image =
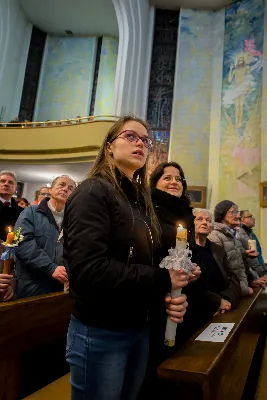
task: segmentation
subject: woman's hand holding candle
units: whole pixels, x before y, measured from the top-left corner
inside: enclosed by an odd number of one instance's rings
[[[171,298],[176,299],[180,297],[181,297],[181,292],[182,288],[186,286],[188,284],[189,280],[190,274],[186,274],[184,270],[182,269],[180,270],[169,270],[170,275],[172,284]],[[169,317],[167,320],[165,335],[165,345],[172,347],[174,346],[175,342],[177,324],[178,323],[174,322],[173,318]]]
[[[6,292],[11,285],[12,283],[13,276],[9,274],[0,274],[0,291],[1,293]]]
[[[175,291],[180,290],[188,284],[189,278],[189,274],[186,274],[184,270],[182,269],[177,271],[175,270],[169,270],[169,272],[171,280],[172,288],[172,292]],[[173,295],[172,297],[174,297]]]
[[[175,249],[169,249],[169,256],[165,257],[160,264],[160,268],[165,268],[169,270],[172,285],[171,296],[174,300],[175,299],[180,297],[182,288],[188,284],[188,282],[194,278],[194,274],[192,274],[193,265],[191,261],[191,252],[188,248],[187,241],[187,230],[182,227],[184,226],[179,225],[177,230],[176,237],[176,245]],[[165,344],[170,347],[174,346],[175,342],[176,331],[177,325],[170,317],[167,320],[165,335]],[[198,273],[197,269],[194,270]]]
[[[12,286],[9,286],[9,287],[4,294],[3,301],[6,302],[12,300],[14,296],[14,291]]]
[[[182,323],[184,315],[185,315],[188,304],[186,300],[186,296],[182,295],[177,298],[173,298],[169,295],[165,296],[165,301],[166,311],[169,317],[175,324]]]
[[[198,278],[199,280],[200,274],[201,276],[201,271],[200,267],[195,264],[193,264],[193,266],[192,270],[190,274],[189,281],[189,283],[195,282]]]

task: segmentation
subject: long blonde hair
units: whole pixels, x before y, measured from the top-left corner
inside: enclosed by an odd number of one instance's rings
[[[122,117],[117,121],[114,124],[109,130],[102,144],[95,162],[88,175],[88,180],[98,174],[102,175],[106,179],[112,184],[116,192],[118,193],[127,200],[126,196],[121,187],[115,172],[116,166],[114,159],[108,150],[108,145],[121,131],[125,123],[132,121],[137,122],[144,126],[149,134],[150,132],[150,128],[146,121],[131,115],[127,115]],[[138,192],[141,196],[144,202],[146,210],[146,214],[150,217],[151,223],[156,233],[158,240],[159,236],[159,224],[154,209],[151,198],[147,173],[147,159],[144,166],[136,171],[135,172],[133,178],[137,184]],[[125,175],[121,170],[121,175]]]

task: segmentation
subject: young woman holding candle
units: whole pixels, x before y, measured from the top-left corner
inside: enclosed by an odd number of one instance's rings
[[[147,187],[146,174],[148,150],[153,143],[148,136],[149,128],[145,121],[131,116],[126,116],[117,121],[107,133],[89,177],[77,189],[68,202],[65,210],[64,233],[65,253],[68,259],[70,292],[75,301],[75,310],[69,326],[67,345],[67,357],[71,371],[72,400],[82,399],[115,400],[136,400],[145,374],[148,354],[148,332],[147,325],[149,309],[154,302],[164,302],[164,296],[174,288],[183,287],[187,282],[183,274],[154,267],[154,249],[157,245],[159,236],[158,225]],[[185,299],[181,298],[171,308],[180,308],[174,316],[178,317],[184,314],[186,307]]]
[[[206,280],[206,274],[202,277],[199,267],[193,272],[196,276],[193,283],[191,283],[184,288],[182,292],[187,296],[188,305],[188,309],[183,320],[183,324],[177,326],[175,346],[171,348],[164,346],[164,341],[166,325],[166,313],[163,305],[158,305],[153,308],[150,314],[150,353],[148,366],[145,381],[142,388],[140,399],[145,400],[151,399],[156,400],[179,398],[179,392],[175,384],[169,381],[161,380],[157,378],[157,368],[164,360],[172,355],[177,347],[181,346],[188,339],[206,322],[218,311],[220,304],[220,296],[211,292],[208,287]],[[195,224],[193,212],[187,192],[187,185],[184,173],[180,165],[174,162],[167,162],[159,165],[153,172],[150,178],[152,199],[161,228],[161,240],[155,256],[156,263],[160,263],[162,259],[168,255],[168,250],[176,246],[177,227],[180,225],[187,229],[188,236],[187,239],[193,252],[192,262],[200,265],[200,258],[195,254],[196,244]]]
[[[155,252],[155,265],[159,265],[163,258],[167,257],[169,248],[175,248],[176,242],[177,229],[180,224],[187,232],[187,241],[191,242],[194,238],[194,220],[190,200],[187,194],[187,185],[183,171],[180,165],[174,162],[166,162],[159,165],[151,174],[150,179],[152,201],[159,221],[161,234],[160,243]],[[148,366],[144,383],[139,398],[143,400],[152,399],[162,399],[166,400],[176,395],[176,385],[157,378],[157,367],[167,358],[173,353],[173,349],[164,345],[167,316],[164,304],[157,303],[151,310],[149,319],[150,331],[150,350]],[[180,328],[183,324],[177,326],[176,346],[180,343],[180,337],[179,332]],[[196,276],[190,280],[198,279],[200,272],[198,267],[194,272]],[[179,323],[184,322],[181,317]],[[186,300],[186,295],[182,295]],[[188,300],[189,308],[190,304]]]

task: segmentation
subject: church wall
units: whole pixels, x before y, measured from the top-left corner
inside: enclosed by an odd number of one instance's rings
[[[180,163],[184,170],[187,180],[190,185],[196,185],[207,186],[208,182],[209,150],[210,116],[211,110],[212,88],[213,48],[213,39],[214,17],[215,13],[205,11],[185,10],[181,10],[180,15],[180,23],[178,35],[178,41],[176,65],[174,95],[172,115],[171,136],[169,159]]]
[[[0,0],[0,25],[1,29],[0,40],[0,55],[1,59],[0,66],[0,118],[5,121],[10,121],[14,116],[18,115],[20,104],[26,65],[32,29],[32,25],[26,18],[23,12],[19,6],[17,0]]]
[[[225,14],[225,25],[224,48],[223,73],[221,105],[220,151],[219,184],[219,193],[218,200],[229,198],[237,203],[240,209],[249,209],[258,221],[260,216],[259,197],[259,185],[261,177],[261,123],[262,101],[262,64],[264,31],[264,2],[260,0],[244,0],[227,8]]]
[[[116,70],[118,51],[118,46],[119,42],[117,38],[107,37],[103,37],[102,43],[100,63],[97,84],[96,97],[94,109],[94,115],[112,115],[113,107],[113,101],[115,81]]]
[[[211,102],[210,125],[209,159],[208,178],[209,178],[207,200],[207,207],[213,210],[218,201],[219,187],[219,163],[218,161],[220,157],[220,132],[221,110],[221,92],[222,86],[223,64],[224,41],[225,19],[225,11],[222,10],[214,14],[213,49],[213,59],[212,82],[212,95]]]
[[[267,6],[267,2],[265,3],[264,24],[264,45],[263,68],[263,83],[262,106],[262,122],[261,129],[262,127],[261,144],[261,182],[267,181],[267,66]],[[260,220],[257,225],[260,226],[261,239],[261,243],[263,248],[263,253],[266,263],[267,261],[267,208],[260,208]]]
[[[169,159],[178,161],[184,169],[189,185],[208,186],[207,206],[213,209],[217,202],[227,198],[236,202],[241,209],[249,208],[259,222],[261,214],[267,220],[264,210],[260,210],[259,197],[259,182],[267,179],[267,169],[266,160],[267,148],[265,134],[267,123],[265,113],[267,93],[265,76],[264,94],[262,99],[262,73],[265,63],[263,55],[264,31],[264,0],[244,0],[217,12],[181,10],[178,44],[170,145]],[[241,57],[244,62],[244,69],[242,70],[241,61],[238,69],[237,60]],[[260,233],[260,223],[256,227],[256,233]]]
[[[89,114],[95,66],[96,49],[97,41],[95,37],[64,37],[48,36],[45,49],[35,109],[34,121],[56,120],[61,119],[74,118],[79,115],[84,116]]]

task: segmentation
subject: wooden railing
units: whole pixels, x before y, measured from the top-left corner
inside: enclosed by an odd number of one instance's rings
[[[250,298],[243,298],[238,308],[228,313],[218,315],[211,321],[219,323],[229,322],[235,324],[233,329],[223,343],[219,343],[196,341],[196,337],[210,324],[208,324],[192,338],[181,347],[173,357],[165,361],[158,369],[158,373],[161,378],[172,380],[179,382],[179,400],[240,400],[247,380],[257,344],[264,330],[265,318],[265,313],[267,302],[267,296],[259,291]],[[258,367],[260,368],[262,353],[258,357]]]
[[[8,123],[8,127],[2,127],[1,133],[0,158],[0,163],[13,163],[18,164],[25,163],[54,163],[94,161],[105,136],[117,118],[112,116],[96,116],[92,117],[86,117],[88,122],[72,123],[67,123],[67,120],[61,120],[61,125],[57,125],[58,121],[26,123]],[[69,120],[73,122],[76,120]]]
[[[88,116],[76,118],[60,120],[51,120],[31,122],[29,121],[7,122],[0,122],[0,128],[33,128],[38,127],[45,128],[59,126],[63,126],[84,123],[102,121],[116,121],[119,117],[114,116],[110,115],[106,115],[100,116],[101,115],[97,115],[93,116]]]

